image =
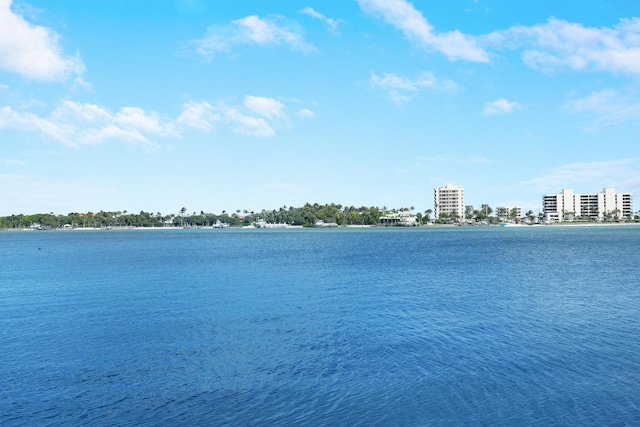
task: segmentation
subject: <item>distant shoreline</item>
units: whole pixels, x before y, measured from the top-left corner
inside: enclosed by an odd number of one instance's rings
[[[424,225],[413,227],[389,226],[363,225],[350,225],[335,227],[331,229],[395,229],[453,228],[462,228],[469,229],[484,228],[488,227],[493,228],[535,228],[558,227],[627,227],[640,226],[640,222],[600,223],[590,223],[561,222],[549,224],[526,224],[516,227],[501,227],[499,223],[486,226],[481,226],[450,224],[436,224]],[[52,232],[95,231],[175,231],[202,230],[230,230],[253,229],[261,230],[260,228],[250,227],[228,227],[224,228],[209,226],[203,226],[199,227],[120,227],[102,228],[80,227],[63,229],[59,228],[46,230],[42,230],[27,228],[8,228],[0,229],[0,232]],[[317,227],[292,226],[280,228],[279,230],[296,229],[316,229]]]
[[[556,227],[561,226],[575,227],[579,226],[588,227],[607,227],[628,226],[636,226],[640,225],[640,222],[631,222],[625,223],[627,222],[613,223],[590,223],[572,222],[568,222],[564,221],[566,222],[561,222],[549,224],[541,224],[544,226]]]

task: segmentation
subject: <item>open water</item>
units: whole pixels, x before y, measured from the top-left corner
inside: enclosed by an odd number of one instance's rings
[[[640,425],[640,227],[542,227],[294,230],[233,230],[0,232],[0,426],[117,425],[182,426],[205,425],[419,426],[429,425]]]

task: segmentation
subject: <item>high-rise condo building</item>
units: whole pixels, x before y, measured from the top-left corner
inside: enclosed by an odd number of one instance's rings
[[[438,187],[434,189],[434,208],[435,218],[441,219],[443,215],[451,217],[463,218],[464,214],[464,188],[447,183],[444,187]]]
[[[576,194],[570,189],[563,189],[561,193],[557,194],[547,194],[543,196],[542,202],[545,221],[568,221],[578,218],[601,221],[607,218],[629,218],[632,214],[632,193],[617,193],[614,188],[604,188],[602,192],[593,194]]]

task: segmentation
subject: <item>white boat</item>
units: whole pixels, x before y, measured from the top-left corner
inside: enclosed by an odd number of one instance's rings
[[[333,222],[331,223],[326,223],[322,220],[319,220],[315,223],[314,227],[319,228],[331,228],[338,227],[338,224]]]
[[[255,221],[254,225],[256,229],[257,228],[276,229],[283,228],[287,228],[289,224],[283,223],[268,223],[262,219]]]

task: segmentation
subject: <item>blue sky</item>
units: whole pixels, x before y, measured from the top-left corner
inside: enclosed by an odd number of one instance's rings
[[[640,11],[632,0],[564,1],[454,0],[450,1],[360,0],[327,1],[117,0],[90,2],[0,0],[0,215],[124,210],[176,213],[184,206],[189,212],[254,211],[319,202],[399,208],[433,209],[433,188],[450,182],[465,188],[465,204],[516,205],[539,212],[542,195],[572,188],[577,192],[599,192],[604,186],[640,195]]]

